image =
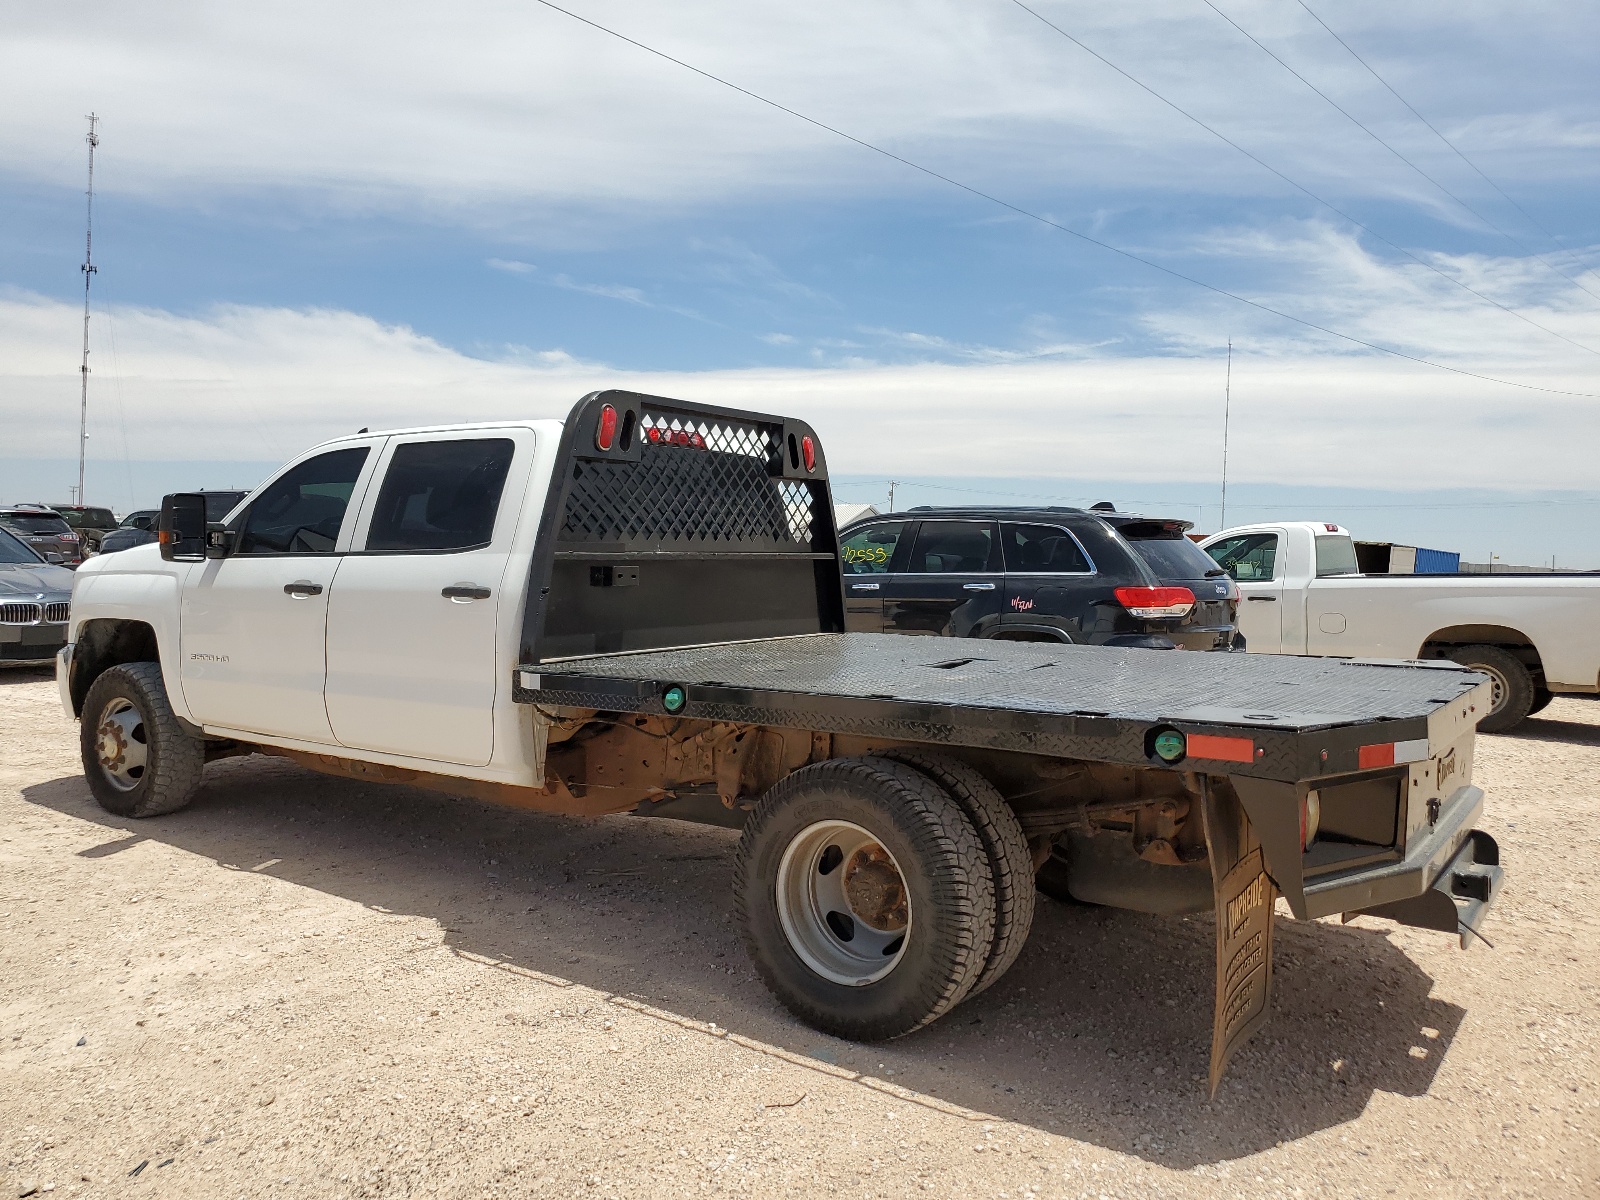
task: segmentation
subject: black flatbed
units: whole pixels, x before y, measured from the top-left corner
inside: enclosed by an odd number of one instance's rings
[[[515,673],[515,699],[524,703],[724,721],[1031,753],[1142,766],[1165,766],[1148,750],[1153,731],[1163,728],[1228,738],[1235,757],[1242,738],[1253,744],[1249,760],[1187,758],[1184,768],[1291,782],[1358,771],[1360,746],[1429,738],[1430,717],[1455,704],[1467,715],[1469,695],[1485,678],[1452,663],[1372,661],[910,637],[868,633],[825,633],[663,650],[614,653],[524,664]],[[688,702],[678,713],[668,713],[662,698],[671,687],[684,688]]]

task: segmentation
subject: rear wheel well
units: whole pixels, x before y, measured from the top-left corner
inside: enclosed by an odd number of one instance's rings
[[[131,662],[160,662],[157,638],[153,627],[144,622],[120,620],[99,619],[85,622],[78,632],[73,651],[70,681],[70,692],[75,713],[81,715],[84,699],[95,680],[109,668]]]
[[[1527,668],[1538,686],[1544,686],[1544,670],[1539,652],[1526,635],[1510,627],[1474,624],[1449,627],[1437,631],[1427,638],[1417,657],[1424,659],[1440,659],[1449,657],[1453,651],[1461,647],[1473,645],[1495,645],[1510,653]]]

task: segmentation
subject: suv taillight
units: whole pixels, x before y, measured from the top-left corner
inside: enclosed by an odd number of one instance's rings
[[[1191,611],[1195,604],[1195,598],[1190,588],[1170,586],[1132,586],[1115,588],[1116,600],[1132,615],[1139,618],[1184,617]]]

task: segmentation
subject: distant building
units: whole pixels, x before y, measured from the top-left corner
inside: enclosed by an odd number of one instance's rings
[[[854,521],[867,517],[879,515],[879,510],[872,504],[862,504],[835,503],[834,509],[837,528],[842,528]]]

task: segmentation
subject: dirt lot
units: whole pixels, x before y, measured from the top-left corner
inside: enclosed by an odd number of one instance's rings
[[[216,763],[191,810],[139,823],[108,816],[92,802],[77,765],[76,737],[43,673],[0,673],[0,1132],[3,1195],[372,1196],[954,1195],[1001,1196],[1600,1196],[1600,919],[1600,701],[1558,700],[1516,737],[1483,738],[1477,770],[1512,876],[1486,931],[1493,949],[1369,919],[1348,927],[1280,919],[1276,1017],[1236,1061],[1214,1104],[1204,1095],[1212,937],[1209,919],[1166,921],[1045,902],[1019,965],[990,991],[924,1032],[878,1048],[833,1041],[788,1020],[749,971],[729,920],[730,833],[658,820],[534,817],[430,793],[334,780],[261,758]]]

